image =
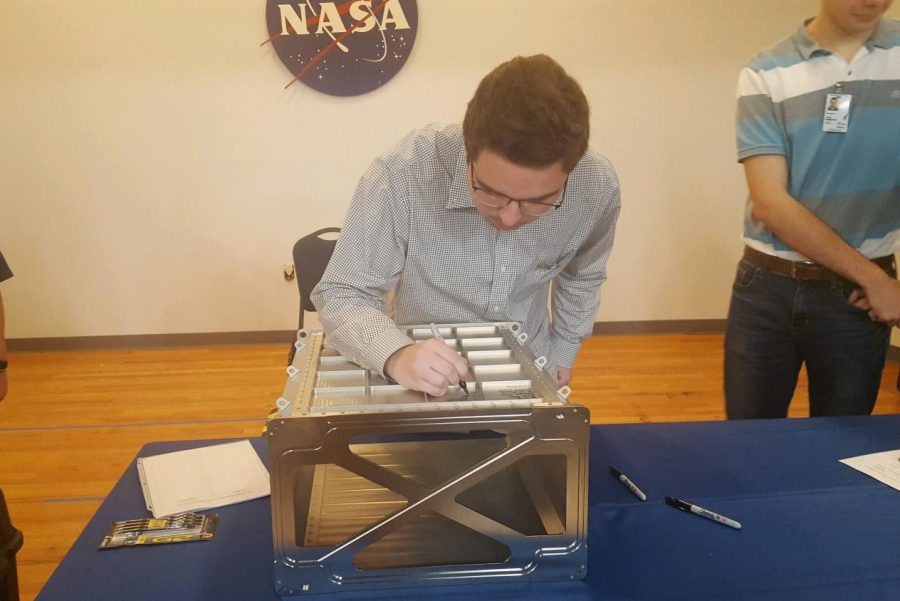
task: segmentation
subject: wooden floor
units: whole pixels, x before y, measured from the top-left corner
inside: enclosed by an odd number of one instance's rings
[[[10,394],[0,406],[0,486],[5,492],[14,524],[25,533],[25,545],[18,555],[21,598],[32,600],[139,449],[150,441],[259,436],[267,414],[284,387],[286,347],[263,345],[205,348],[41,353],[19,353],[10,355]],[[576,366],[571,400],[590,407],[593,423],[723,420],[722,381],[722,339],[721,335],[597,336],[587,341]],[[891,362],[886,369],[875,413],[900,413],[900,395],[895,387],[898,366]],[[791,411],[794,418],[807,413],[805,378],[801,380]]]

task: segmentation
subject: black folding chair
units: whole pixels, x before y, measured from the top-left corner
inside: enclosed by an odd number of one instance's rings
[[[307,311],[315,313],[316,309],[309,298],[313,290],[320,280],[333,253],[337,241],[336,237],[323,238],[323,235],[340,232],[340,228],[334,227],[327,227],[302,237],[293,245],[293,260],[300,301],[298,329],[302,329],[304,325],[304,314]],[[292,345],[289,357],[289,364],[293,361],[295,349]]]

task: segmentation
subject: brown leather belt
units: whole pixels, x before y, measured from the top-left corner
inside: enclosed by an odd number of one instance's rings
[[[745,246],[743,258],[753,264],[772,272],[788,276],[794,279],[806,281],[824,281],[845,280],[847,279],[820,265],[810,262],[796,262],[763,253],[752,248]],[[888,273],[894,267],[894,257],[890,255],[870,260]]]

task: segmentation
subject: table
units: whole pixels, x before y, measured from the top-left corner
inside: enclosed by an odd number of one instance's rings
[[[900,448],[900,415],[880,416],[663,424],[600,425],[591,428],[589,508],[589,563],[586,581],[540,584],[476,584],[430,588],[340,593],[338,599],[516,599],[686,599],[883,600],[900,596],[900,492],[838,462],[840,458]],[[262,499],[215,510],[221,519],[214,541],[98,551],[96,547],[111,521],[147,516],[133,461],[38,596],[39,601],[201,599],[254,601],[276,599],[273,592],[270,500]],[[738,531],[667,506],[663,500],[666,495],[683,498],[740,521],[744,528]],[[149,455],[213,444],[223,441],[181,441],[148,444],[139,455]],[[649,497],[647,503],[638,500],[608,472],[611,463],[633,478]],[[251,441],[265,461],[265,439]]]

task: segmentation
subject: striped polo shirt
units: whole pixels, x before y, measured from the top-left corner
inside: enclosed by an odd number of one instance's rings
[[[900,246],[900,21],[883,18],[874,35],[850,63],[820,46],[807,34],[804,23],[790,38],[759,54],[741,72],[738,85],[737,150],[739,162],[754,155],[784,155],[789,169],[788,192],[836,232],[843,240],[870,258],[893,254]],[[758,250],[793,260],[805,260],[751,216],[752,200],[748,199],[743,234],[745,243]],[[852,94],[847,133],[823,132],[827,94]]]

